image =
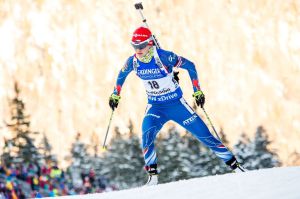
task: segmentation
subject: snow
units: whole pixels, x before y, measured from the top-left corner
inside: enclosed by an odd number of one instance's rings
[[[56,197],[62,199],[73,199],[77,198],[88,199],[121,199],[193,199],[230,199],[234,198],[251,199],[300,199],[300,167],[279,167],[281,168],[264,169],[246,172],[244,173],[233,173],[222,175],[197,178],[168,183],[150,187],[143,187],[119,191],[109,192],[97,194],[92,194],[77,196],[70,196]]]

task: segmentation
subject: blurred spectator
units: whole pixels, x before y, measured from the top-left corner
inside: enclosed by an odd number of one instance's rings
[[[25,163],[23,164],[17,163],[9,165],[5,165],[3,162],[0,166],[0,199],[4,198],[13,199],[37,198],[48,197],[72,195],[92,193],[98,193],[106,191],[116,190],[116,187],[108,185],[107,179],[101,176],[97,176],[94,169],[87,170],[86,173],[80,173],[81,177],[81,182],[73,182],[70,174],[66,175],[64,171],[58,168],[55,162],[52,166],[49,164],[41,165],[33,163]],[[80,186],[74,187],[75,183],[80,184]],[[23,194],[26,193],[27,195]]]

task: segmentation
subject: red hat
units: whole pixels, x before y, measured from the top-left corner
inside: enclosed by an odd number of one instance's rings
[[[139,43],[144,41],[150,39],[152,34],[150,30],[148,28],[144,27],[140,27],[136,29],[133,34],[131,41],[135,43]]]

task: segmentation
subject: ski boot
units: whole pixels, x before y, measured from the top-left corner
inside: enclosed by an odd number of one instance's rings
[[[227,165],[231,168],[234,173],[246,172],[247,170],[241,166],[239,162],[238,162],[234,156],[230,159],[230,160],[226,162],[226,166]]]
[[[159,184],[158,183],[158,179],[157,164],[152,164],[154,165],[146,166],[145,165],[146,172],[147,170],[149,177],[148,175],[148,180],[146,184],[144,185],[146,186],[150,186]]]

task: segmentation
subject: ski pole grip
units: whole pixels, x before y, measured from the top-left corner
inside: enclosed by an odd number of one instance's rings
[[[140,3],[136,3],[135,6],[136,9],[138,10],[139,9],[143,10],[143,6],[141,1]]]

